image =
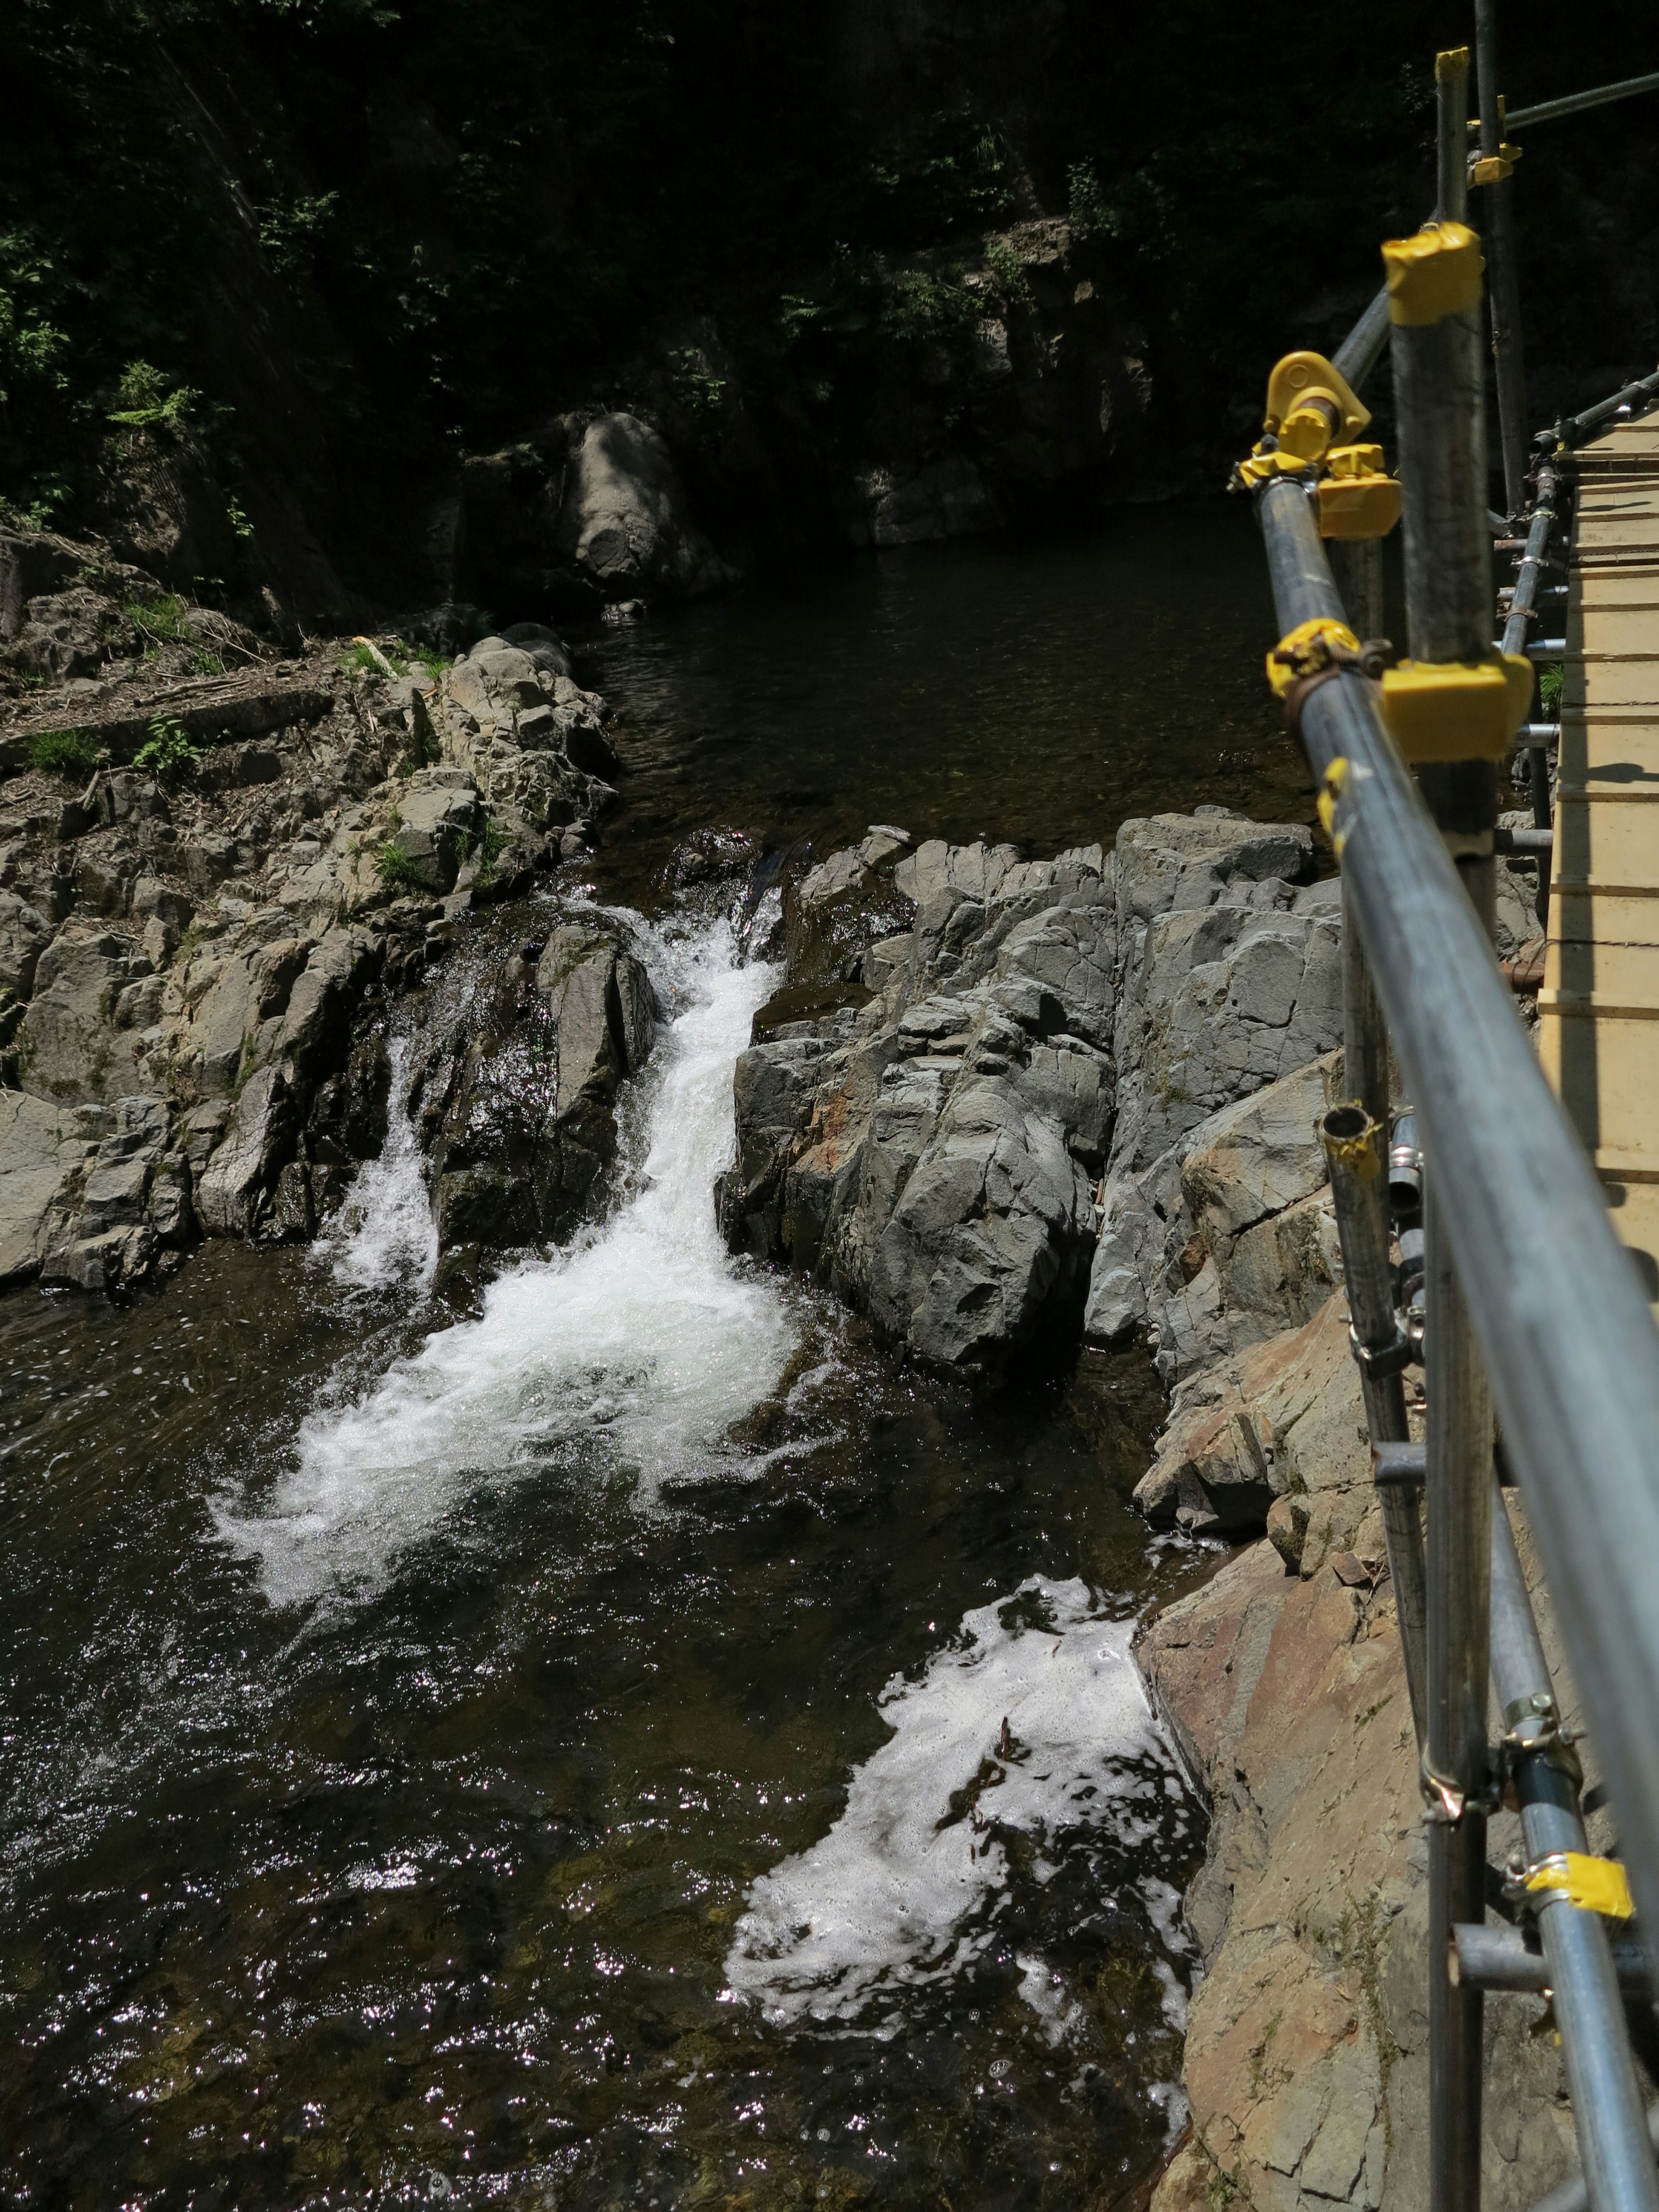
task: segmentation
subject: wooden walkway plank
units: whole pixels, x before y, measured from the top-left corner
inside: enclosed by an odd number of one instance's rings
[[[1565,619],[1539,629],[1566,638],[1549,926],[1540,1006],[1541,1061],[1598,1169],[1614,1224],[1636,1262],[1650,1301],[1659,1307],[1659,420],[1618,424],[1577,455],[1578,491]]]

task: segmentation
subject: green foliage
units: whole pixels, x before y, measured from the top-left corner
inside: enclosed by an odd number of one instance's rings
[[[708,422],[720,415],[727,381],[714,373],[701,347],[687,346],[670,349],[667,357],[670,386],[677,400],[695,418]]]
[[[184,385],[169,388],[168,380],[161,372],[142,361],[134,361],[123,371],[118,392],[118,407],[109,413],[107,420],[119,425],[140,428],[177,426],[186,411],[202,398],[199,392]]]
[[[1069,164],[1066,171],[1068,220],[1074,236],[1085,240],[1111,232],[1114,227],[1113,215],[1103,195],[1092,161],[1080,161]]]
[[[1030,308],[1034,305],[1032,292],[1024,267],[1014,248],[1006,238],[997,237],[988,242],[986,250],[987,264],[1007,304]]]
[[[185,620],[187,604],[176,595],[162,594],[152,599],[136,599],[126,602],[123,609],[126,617],[153,648],[164,644],[192,645],[196,635]]]
[[[38,769],[78,779],[89,775],[97,764],[99,746],[93,734],[82,729],[58,729],[34,732],[29,738],[27,750],[30,763]]]
[[[912,347],[935,345],[957,346],[975,330],[983,313],[982,302],[964,283],[960,264],[937,276],[920,270],[902,270],[889,277],[884,286],[880,317],[882,334],[892,343]]]
[[[321,193],[270,198],[259,210],[258,228],[260,243],[273,270],[290,283],[311,275],[320,244],[339,207],[340,193],[331,191]]]
[[[1546,717],[1557,718],[1559,714],[1565,673],[1564,665],[1558,663],[1546,665],[1540,672],[1539,681],[1540,705]]]
[[[478,861],[477,881],[482,886],[493,882],[501,854],[506,847],[507,841],[493,817],[487,815],[483,828],[478,836],[476,848]]]
[[[424,890],[428,887],[418,862],[391,838],[380,842],[374,853],[374,866],[382,885],[388,890]]]
[[[192,743],[185,728],[174,718],[159,714],[149,721],[149,739],[134,755],[134,767],[167,784],[183,781],[195,773],[204,756]]]

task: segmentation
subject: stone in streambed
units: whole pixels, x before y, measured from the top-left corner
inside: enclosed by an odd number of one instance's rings
[[[465,1038],[418,1079],[421,1114],[435,1137],[434,1208],[441,1246],[495,1249],[567,1237],[589,1206],[616,1151],[615,1098],[621,1084],[641,1068],[654,1043],[658,1007],[648,975],[635,956],[605,931],[579,926],[555,930],[535,966],[515,956]]]

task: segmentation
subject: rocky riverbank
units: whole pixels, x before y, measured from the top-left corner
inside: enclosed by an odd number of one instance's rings
[[[11,549],[8,661],[24,676],[0,715],[0,1280],[120,1291],[169,1270],[198,1237],[233,1234],[278,1242],[311,1236],[385,1137],[389,1070],[384,1036],[387,1001],[427,975],[469,912],[522,893],[541,872],[583,856],[615,790],[604,702],[574,684],[566,651],[550,629],[527,623],[455,653],[454,615],[441,609],[404,641],[287,641],[168,597],[142,573],[113,568],[98,550],[52,541]],[[565,1108],[610,1048],[604,983],[596,1000],[603,1038],[566,1021]],[[562,1005],[581,994],[575,957],[548,986]],[[451,1160],[462,1147],[453,1117],[441,1114]]]
[[[1185,1903],[1206,1969],[1191,2008],[1184,2075],[1193,2126],[1153,2198],[1158,2212],[1243,2201],[1274,2212],[1415,2205],[1426,2195],[1426,1863],[1413,1736],[1316,1121],[1342,1086],[1338,884],[1315,878],[1311,833],[1206,811],[1123,824],[1112,854],[1091,846],[1033,864],[1005,848],[921,846],[889,828],[813,869],[783,901],[789,983],[759,1015],[736,1074],[737,1161],[720,1194],[730,1244],[807,1269],[858,1307],[906,1358],[983,1377],[1021,1360],[1144,1333],[1171,1396],[1170,1416],[1135,1498],[1150,1521],[1196,1537],[1244,1540],[1211,1583],[1147,1625],[1139,1650],[1146,1677],[1213,1811],[1207,1859]],[[1488,2202],[1504,2208],[1532,2203],[1573,2164],[1573,2128],[1543,1999],[1505,1996],[1486,2008]],[[1531,881],[1501,869],[1500,952],[1511,957],[1533,933]],[[1493,1896],[1517,1826],[1506,1815],[1492,1824]]]

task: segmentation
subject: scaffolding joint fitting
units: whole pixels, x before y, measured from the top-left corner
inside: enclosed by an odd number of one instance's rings
[[[1391,1343],[1369,1346],[1362,1342],[1352,1321],[1348,1331],[1351,1352],[1365,1376],[1375,1381],[1401,1373],[1419,1358],[1418,1348],[1396,1319],[1395,1334]]]
[[[1425,1817],[1430,1826],[1459,1826],[1467,1814],[1488,1814],[1499,1808],[1499,1796],[1490,1775],[1484,1788],[1472,1790],[1435,1767],[1425,1747],[1419,1756],[1419,1784],[1425,1806]]]
[[[1404,327],[1426,326],[1476,307],[1480,300],[1484,262],[1478,234],[1463,223],[1448,221],[1431,225],[1408,237],[1384,241],[1382,250],[1385,265],[1391,323]]]
[[[1368,541],[1387,536],[1399,520],[1401,507],[1401,483],[1382,470],[1382,448],[1377,444],[1350,444],[1332,448],[1325,457],[1328,473],[1317,484],[1320,534],[1326,539]]]
[[[1279,477],[1303,481],[1309,490],[1313,490],[1316,471],[1315,464],[1291,453],[1280,450],[1276,439],[1270,434],[1260,440],[1249,456],[1235,465],[1227,487],[1230,491],[1257,491]]]
[[[1516,733],[1530,712],[1534,675],[1528,655],[1498,653],[1479,661],[1437,663],[1402,660],[1382,673],[1382,714],[1400,753],[1412,765],[1473,759],[1499,761],[1509,756]]]
[[[1284,356],[1270,373],[1264,415],[1264,431],[1275,438],[1280,450],[1310,462],[1322,461],[1339,438],[1352,440],[1370,422],[1370,414],[1342,374],[1326,356],[1306,349]]]
[[[1553,1853],[1518,1868],[1505,1888],[1516,1902],[1528,1904],[1534,1911],[1559,1898],[1576,1908],[1624,1922],[1634,1917],[1635,1907],[1625,1868],[1620,1862],[1578,1851]]]
[[[1521,159],[1523,150],[1520,146],[1504,142],[1496,155],[1472,159],[1468,166],[1468,184],[1471,188],[1487,186],[1505,181],[1512,173],[1515,164]]]
[[[1508,1809],[1519,1810],[1519,1797],[1515,1785],[1518,1769],[1524,1761],[1537,1759],[1562,1774],[1576,1790],[1583,1788],[1583,1774],[1574,1732],[1563,1727],[1553,1695],[1541,1691],[1504,1708],[1505,1730],[1496,1748],[1496,1759],[1501,1778],[1504,1803]]]

